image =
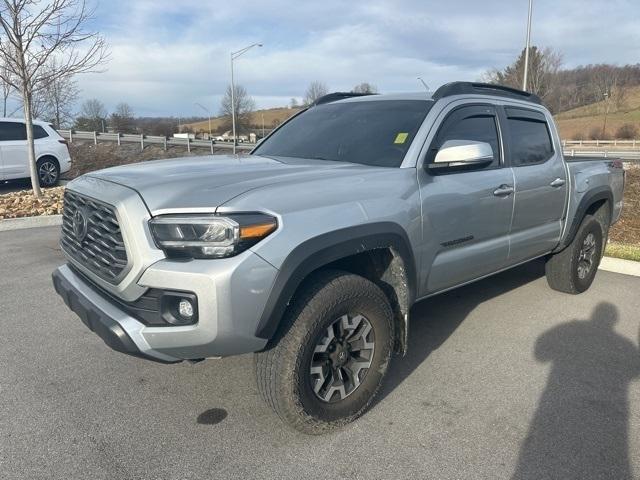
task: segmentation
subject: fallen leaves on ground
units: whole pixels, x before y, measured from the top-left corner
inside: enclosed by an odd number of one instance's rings
[[[42,190],[43,196],[41,199],[36,199],[33,194],[33,190],[24,190],[0,195],[0,220],[5,219],[36,216],[61,214],[63,206],[63,197],[64,187],[56,187]]]

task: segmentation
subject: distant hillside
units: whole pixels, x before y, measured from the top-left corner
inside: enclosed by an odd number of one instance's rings
[[[594,130],[602,130],[604,121],[606,106],[604,100],[564,112],[555,116],[562,139],[588,139]],[[622,105],[618,108],[613,101],[610,102],[606,128],[606,135],[612,138],[616,136],[617,131],[622,125],[632,124],[640,131],[640,87],[630,87]]]
[[[301,108],[285,108],[276,108],[254,111],[251,117],[251,124],[257,128],[261,128],[263,124],[263,118],[265,128],[270,129],[275,127],[299,111]],[[208,132],[209,127],[208,120],[186,124],[183,127],[189,127],[195,132]],[[211,118],[211,127],[213,133],[221,134],[224,127],[225,119],[222,117]]]

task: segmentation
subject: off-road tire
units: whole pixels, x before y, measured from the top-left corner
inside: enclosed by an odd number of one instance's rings
[[[314,275],[303,283],[286,312],[280,330],[264,351],[255,354],[255,366],[258,388],[263,398],[282,420],[298,430],[308,434],[323,434],[353,421],[365,412],[378,392],[390,361],[393,345],[393,314],[388,300],[380,288],[372,282],[360,276],[336,270],[327,270]],[[329,326],[342,316],[355,314],[365,317],[373,328],[374,346],[370,368],[363,372],[361,383],[346,397],[339,396],[335,403],[323,402],[314,392],[309,370],[317,343]]]
[[[583,220],[572,242],[563,250],[548,257],[545,266],[545,271],[548,284],[552,289],[571,294],[578,294],[587,290],[591,285],[595,277],[604,249],[604,232],[608,231],[608,226],[604,226],[593,216],[587,215]],[[592,261],[588,273],[581,278],[579,271],[581,260],[581,254],[584,250],[585,241],[591,235],[595,243]]]

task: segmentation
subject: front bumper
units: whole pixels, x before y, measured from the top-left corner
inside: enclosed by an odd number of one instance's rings
[[[196,260],[187,262],[164,260],[157,262],[144,271],[137,283],[144,290],[151,288],[166,290],[187,290],[197,295],[199,315],[197,324],[181,326],[157,326],[145,325],[125,312],[120,305],[66,265],[59,267],[53,274],[53,281],[57,292],[90,329],[100,336],[108,346],[118,351],[162,362],[172,362],[233,355],[258,351],[266,345],[267,339],[255,337],[256,327],[278,270],[256,255],[248,251],[230,259],[208,260]]]
[[[141,329],[143,325],[114,306],[103,296],[90,287],[66,265],[55,270],[52,275],[55,290],[62,298],[67,306],[78,315],[84,324],[101,338],[111,348],[120,352],[165,363],[176,362],[180,360],[163,354],[150,348],[139,335]]]

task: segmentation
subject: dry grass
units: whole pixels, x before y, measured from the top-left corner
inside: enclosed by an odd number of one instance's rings
[[[606,248],[605,253],[606,256],[628,260],[636,261],[640,261],[640,245],[629,245],[614,243],[609,243]]]
[[[265,128],[269,129],[273,128],[286,120],[300,110],[300,108],[288,108],[277,108],[255,111],[251,117],[251,123],[258,127],[262,126],[264,115],[264,122]],[[225,119],[221,117],[211,118],[211,124],[212,132],[222,134],[224,127]],[[208,132],[209,127],[208,120],[184,125],[189,127],[195,132]]]
[[[560,113],[555,117],[562,139],[572,139],[581,134],[586,140],[590,132],[595,129],[602,129],[604,122],[604,115],[606,108],[605,102],[602,101]],[[613,103],[609,105],[609,113],[607,116],[607,126],[606,131],[608,135],[614,136],[618,129],[625,124],[633,124],[640,129],[640,87],[630,88],[623,106],[618,110]]]
[[[610,239],[613,243],[640,246],[640,167],[634,167],[627,170],[624,197],[624,205],[621,219],[611,228]]]
[[[110,167],[144,161],[209,154],[208,148],[204,149],[193,148],[190,154],[184,146],[171,146],[165,151],[162,146],[154,145],[147,146],[142,151],[138,145],[126,144],[118,146],[114,143],[99,143],[95,145],[89,142],[79,143],[69,144],[72,161],[72,169],[62,176],[67,179],[71,179],[88,172]]]

